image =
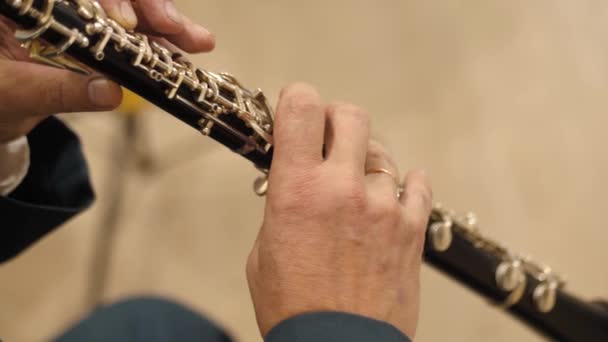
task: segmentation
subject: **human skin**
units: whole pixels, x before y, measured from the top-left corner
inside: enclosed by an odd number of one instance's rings
[[[428,179],[423,171],[411,171],[404,179],[404,193],[397,198],[397,183],[391,175],[398,175],[398,169],[387,151],[378,143],[370,140],[369,115],[360,108],[347,104],[324,105],[315,89],[305,84],[295,84],[282,91],[277,110],[274,134],[275,148],[263,223],[247,264],[247,275],[260,331],[263,337],[281,321],[304,313],[334,311],[356,314],[390,323],[412,339],[415,334],[419,311],[419,280],[426,226],[431,209],[432,195]],[[374,172],[382,168],[390,173]]]
[[[14,37],[15,25],[5,18],[0,16],[0,104],[0,143],[5,143],[27,134],[40,122],[50,115],[60,113],[105,111],[113,109],[121,103],[122,95],[120,87],[99,74],[84,76],[72,72],[34,63],[29,57],[28,53]],[[191,53],[206,52],[214,48],[215,40],[212,34],[202,26],[195,24],[175,8],[172,0],[139,0],[135,1],[123,0],[98,0],[109,16],[127,28],[147,33],[167,43]]]

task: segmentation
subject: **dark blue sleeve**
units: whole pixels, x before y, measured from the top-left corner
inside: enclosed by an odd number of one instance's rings
[[[88,169],[77,136],[62,123],[53,117],[44,121],[28,135],[30,150],[30,166],[27,176],[17,189],[7,197],[0,196],[0,263],[12,258],[41,238],[89,206],[95,197],[89,180]]]
[[[409,338],[404,335],[401,331],[388,323],[372,319],[357,315],[337,312],[321,312],[301,315],[285,320],[272,329],[265,338],[265,342],[335,342],[339,341],[358,342],[410,342]]]

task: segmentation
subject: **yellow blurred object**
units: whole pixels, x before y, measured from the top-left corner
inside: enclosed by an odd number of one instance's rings
[[[147,102],[143,99],[134,93],[128,90],[123,88],[123,100],[121,105],[117,111],[119,114],[126,115],[136,115],[142,113],[144,107],[146,106]]]

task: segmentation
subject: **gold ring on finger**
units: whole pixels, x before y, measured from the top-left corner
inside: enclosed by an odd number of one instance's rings
[[[397,190],[396,191],[396,195],[397,199],[400,199],[404,191],[404,187],[398,180],[393,173],[388,170],[384,168],[371,168],[366,170],[365,174],[367,175],[372,174],[385,174],[391,176],[395,184]]]

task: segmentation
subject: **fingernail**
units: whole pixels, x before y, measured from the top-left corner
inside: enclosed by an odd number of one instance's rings
[[[178,24],[182,24],[183,23],[183,19],[181,14],[177,9],[175,5],[172,0],[167,0],[165,3],[165,11],[168,17],[173,21]]]
[[[120,7],[120,12],[122,17],[125,22],[124,24],[128,26],[129,28],[133,28],[138,25],[137,24],[137,17],[129,1],[122,1]]]
[[[94,106],[101,108],[105,108],[110,107],[114,105],[116,100],[114,96],[114,92],[112,90],[112,85],[110,81],[104,78],[97,78],[90,81],[88,85],[88,93],[89,99]]]

